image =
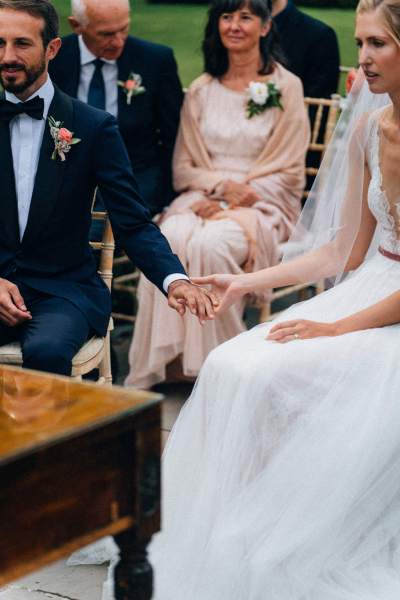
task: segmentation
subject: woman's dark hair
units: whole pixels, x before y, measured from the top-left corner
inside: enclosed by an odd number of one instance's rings
[[[55,9],[49,0],[0,0],[0,9],[9,9],[22,12],[25,12],[36,18],[40,18],[44,21],[44,26],[41,33],[45,49],[51,40],[58,37],[59,27],[59,21],[57,13]]]
[[[215,77],[220,77],[227,72],[229,64],[227,50],[222,44],[219,32],[219,20],[221,15],[225,13],[232,13],[245,7],[249,9],[251,13],[257,16],[264,22],[271,20],[272,4],[272,0],[213,0],[208,13],[208,21],[206,25],[204,38],[202,46],[204,61],[204,71]],[[285,59],[279,43],[279,35],[273,22],[271,29],[268,35],[260,38],[260,49],[262,64],[259,74],[268,74],[272,72],[274,65],[276,61],[285,64]]]

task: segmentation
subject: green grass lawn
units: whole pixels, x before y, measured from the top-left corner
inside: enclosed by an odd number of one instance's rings
[[[183,84],[188,85],[202,70],[202,59],[200,47],[206,16],[207,6],[170,4],[164,5],[147,4],[144,0],[133,0],[132,5],[132,33],[142,38],[169,45],[173,48],[177,59]],[[338,34],[341,51],[341,62],[345,65],[356,65],[357,55],[353,34],[354,12],[347,10],[325,9],[306,9],[309,14],[331,25]],[[62,34],[69,32],[69,27],[66,18],[69,13],[69,0],[53,0],[61,16],[62,28]]]

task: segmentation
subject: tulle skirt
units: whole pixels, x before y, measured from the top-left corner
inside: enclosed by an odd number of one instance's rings
[[[154,600],[400,600],[400,324],[338,336],[295,341],[282,345],[265,339],[271,323],[261,325],[221,345],[208,356],[191,397],[181,413],[169,439],[163,463],[163,529],[150,546],[150,558],[155,569],[156,588]],[[295,305],[280,316],[279,320],[298,318],[332,322],[371,305],[400,289],[400,263],[377,254],[339,285],[309,301]]]

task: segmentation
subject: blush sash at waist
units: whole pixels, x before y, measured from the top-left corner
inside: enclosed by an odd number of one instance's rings
[[[399,261],[400,263],[400,256],[399,254],[395,254],[387,250],[386,250],[380,246],[379,245],[378,251],[384,256],[392,260]]]

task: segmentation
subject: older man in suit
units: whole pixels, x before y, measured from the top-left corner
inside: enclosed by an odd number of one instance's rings
[[[130,8],[128,0],[72,0],[72,16],[68,19],[74,33],[64,38],[61,50],[50,66],[50,74],[56,85],[66,93],[98,108],[106,110],[116,117],[128,152],[141,195],[154,215],[171,201],[173,196],[171,171],[172,155],[179,122],[179,116],[183,96],[173,52],[167,47],[151,43],[128,35],[130,27]]]
[[[306,14],[298,9],[291,0],[272,0],[272,10],[273,20],[279,32],[281,45],[288,62],[288,68],[302,80],[305,96],[324,98],[330,98],[331,94],[336,93],[338,84],[340,61],[338,43],[334,30],[324,23]]]
[[[167,241],[154,224],[138,193],[128,156],[114,117],[68,96],[57,89],[48,76],[48,64],[56,55],[60,46],[57,15],[49,0],[0,0],[0,81],[6,93],[0,99],[0,162],[2,170],[0,225],[0,345],[16,339],[21,342],[24,367],[69,375],[73,357],[92,331],[104,336],[107,328],[111,309],[109,292],[98,275],[88,241],[93,193],[98,186],[108,211],[117,241],[148,278],[168,296],[170,305],[182,315],[187,307],[203,321],[213,316],[212,301],[206,292],[190,283],[179,260],[171,251]]]

